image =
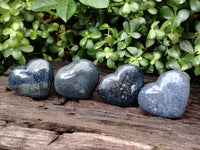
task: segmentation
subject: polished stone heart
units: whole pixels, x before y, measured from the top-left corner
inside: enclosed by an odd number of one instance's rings
[[[56,74],[54,83],[56,91],[61,95],[68,98],[81,99],[89,99],[94,90],[98,82],[99,78],[99,73],[97,67],[90,61],[85,59],[81,59],[73,62],[72,63],[61,68]]]
[[[148,84],[143,87],[140,92],[138,96],[138,101],[141,108],[146,111],[152,114],[160,117],[169,118],[181,118],[183,115],[188,101],[190,90],[190,83],[188,77],[183,73],[179,71],[173,70],[165,73],[161,75],[155,83]]]
[[[47,98],[52,84],[53,78],[53,69],[51,65],[48,61],[41,59],[33,59],[25,66],[21,66],[17,67],[13,70],[10,73],[8,79],[9,86],[14,90],[22,95],[28,96],[33,98],[36,99],[45,99]]]
[[[98,91],[99,95],[103,100],[104,102],[115,105],[123,107],[133,106],[137,106],[138,105],[137,101],[137,97],[140,90],[143,85],[144,77],[143,78],[143,73],[140,68],[134,65],[128,64],[120,67],[112,74],[107,75],[104,77],[103,77],[98,86]]]

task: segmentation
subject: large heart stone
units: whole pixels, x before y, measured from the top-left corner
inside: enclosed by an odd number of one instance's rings
[[[190,90],[190,83],[188,77],[183,73],[179,71],[173,70],[165,73],[161,75],[155,83],[148,84],[143,87],[140,92],[138,96],[138,101],[141,108],[146,111],[152,114],[160,117],[169,118],[181,118],[183,115],[188,101]]]
[[[36,99],[45,99],[47,98],[52,84],[53,78],[53,69],[51,65],[48,61],[41,59],[33,59],[25,66],[20,66],[11,71],[8,78],[8,83],[11,88],[22,95],[28,96],[33,98]]]
[[[123,107],[133,106],[137,106],[138,105],[137,101],[137,97],[140,90],[143,85],[144,77],[143,78],[143,73],[140,68],[134,65],[128,64],[126,65],[120,66],[113,74],[105,75],[107,76],[103,77],[98,86],[98,91],[99,95],[103,100],[104,102],[115,105]]]
[[[99,78],[99,73],[97,67],[90,61],[85,59],[81,59],[73,62],[72,63],[61,68],[56,74],[54,83],[56,91],[61,95],[68,98],[81,99],[88,99],[91,95],[95,88],[98,82]]]

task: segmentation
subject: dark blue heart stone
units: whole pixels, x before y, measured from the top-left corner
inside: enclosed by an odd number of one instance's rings
[[[181,118],[183,115],[188,101],[190,90],[190,84],[189,80],[185,74],[179,71],[173,70],[165,73],[161,75],[155,83],[148,84],[142,88],[138,96],[138,101],[141,108],[146,111],[152,114],[160,117],[169,118]]]
[[[48,97],[49,91],[51,87],[53,79],[53,69],[51,65],[48,61],[41,59],[33,59],[25,66],[20,66],[11,71],[8,78],[8,83],[11,88],[22,95],[28,96],[33,98],[36,99],[45,99]]]
[[[68,98],[81,99],[88,99],[91,95],[95,88],[98,82],[99,78],[99,74],[98,70],[91,61],[85,59],[81,59],[73,62],[72,63],[61,68],[56,74],[54,83],[56,91],[61,95]]]
[[[98,86],[98,91],[99,95],[103,100],[104,102],[115,105],[123,107],[133,106],[137,106],[138,105],[137,101],[137,97],[140,90],[143,85],[144,80],[143,73],[140,68],[134,65],[128,64],[129,65],[124,65],[118,68],[115,72],[115,73],[107,75],[104,77],[103,77]]]

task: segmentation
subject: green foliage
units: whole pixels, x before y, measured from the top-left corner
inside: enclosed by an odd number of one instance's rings
[[[191,74],[191,69],[197,77],[200,75],[200,1],[198,0],[142,0],[103,0],[99,1],[89,0],[2,0],[0,3],[0,57],[1,61],[0,68],[0,74],[5,71],[8,64],[14,60],[18,62],[22,65],[25,65],[26,59],[31,55],[44,58],[51,61],[74,60],[85,58],[92,60],[96,64],[105,65],[110,68],[114,68],[127,63],[136,65],[148,73],[157,73],[161,74],[167,70],[174,69],[182,71]]]

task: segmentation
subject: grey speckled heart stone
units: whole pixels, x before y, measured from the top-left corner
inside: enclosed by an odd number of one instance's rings
[[[17,67],[10,72],[8,79],[8,83],[11,88],[22,95],[23,95],[34,98],[35,99],[45,99],[47,98],[52,84],[53,78],[53,69],[51,65],[48,61],[41,59],[33,59],[25,66],[21,66]]]
[[[190,90],[190,84],[189,80],[185,74],[179,71],[173,70],[165,73],[161,75],[155,83],[148,84],[143,87],[140,92],[138,96],[138,101],[141,108],[146,111],[154,115],[161,117],[174,119],[176,118],[180,118],[183,116],[188,101]]]
[[[143,85],[144,80],[143,73],[140,68],[134,65],[128,64],[120,67],[112,74],[107,75],[104,77],[103,77],[98,86],[98,91],[99,95],[103,100],[104,102],[115,105],[123,107],[133,106],[137,106],[138,105],[137,101],[137,97],[140,90]]]
[[[97,67],[90,61],[85,59],[81,59],[73,62],[68,65],[65,66],[60,69],[59,70],[56,75],[54,83],[56,91],[61,95],[68,98],[83,99],[89,99],[96,86],[98,82],[99,78],[99,73]]]

